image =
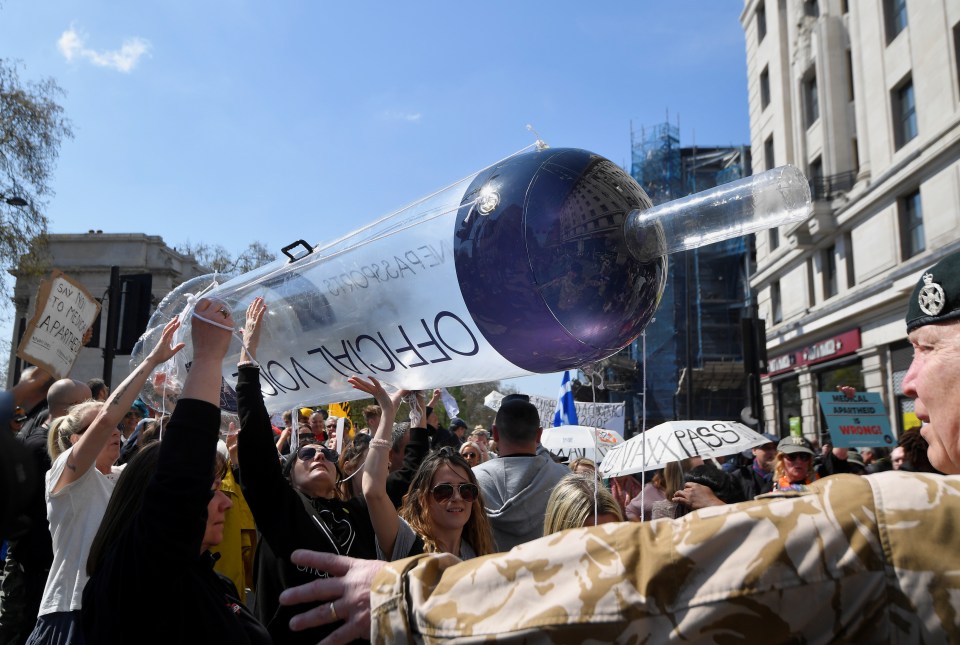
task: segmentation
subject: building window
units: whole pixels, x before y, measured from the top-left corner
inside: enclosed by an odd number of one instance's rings
[[[773,134],[764,142],[764,158],[765,170],[770,170],[775,168],[774,151],[774,143]]]
[[[814,285],[814,274],[815,274],[813,258],[811,257],[806,261],[807,271],[807,303],[808,307],[812,307],[816,302],[816,297]]]
[[[822,158],[818,156],[814,161],[810,162],[808,170],[808,179],[811,189],[811,195],[814,201],[825,199],[829,193],[828,187],[824,180]]]
[[[766,66],[760,75],[760,92],[761,108],[764,109],[770,104],[770,91],[769,70]]]
[[[777,435],[782,436],[787,436],[792,434],[801,435],[803,430],[802,425],[802,400],[798,376],[778,383],[776,387],[778,408],[777,412],[778,420]]]
[[[843,235],[844,247],[844,254],[846,274],[846,285],[849,290],[854,287],[856,283],[853,248],[852,245],[852,235],[848,232]]]
[[[771,252],[775,250],[779,247],[779,229],[775,227],[770,229],[769,230],[769,246]]]
[[[911,78],[892,92],[892,110],[894,125],[894,135],[896,148],[898,149],[917,136],[918,132],[916,109],[914,91]]]
[[[805,124],[808,128],[815,123],[819,118],[819,108],[817,79],[815,70],[810,71],[803,83],[803,92],[805,116]]]
[[[803,7],[804,13],[806,16],[819,17],[820,13],[818,0],[804,0]]]
[[[960,22],[953,26],[952,34],[953,32],[953,39],[955,58],[956,69],[960,72]]]
[[[853,138],[851,141],[851,152],[852,168],[855,174],[859,174],[860,168],[858,142],[857,138]]]
[[[883,6],[887,43],[891,42],[907,27],[908,23],[906,0],[883,0]]]
[[[780,282],[776,282],[771,285],[771,310],[772,320],[774,324],[782,322],[783,318],[781,297]]]
[[[901,237],[901,245],[902,259],[905,260],[918,254],[925,250],[925,244],[922,207],[919,189],[901,198],[898,205]]]
[[[847,80],[848,100],[852,103],[855,99],[854,77],[853,72],[852,52],[848,49],[846,52],[846,62]]]
[[[755,15],[756,17],[756,23],[758,39],[758,44],[764,40],[767,31],[765,7],[765,3],[761,0],[757,7]]]
[[[832,245],[822,251],[822,260],[821,264],[824,299],[828,299],[834,296],[838,293],[838,288],[836,258],[836,246]]]

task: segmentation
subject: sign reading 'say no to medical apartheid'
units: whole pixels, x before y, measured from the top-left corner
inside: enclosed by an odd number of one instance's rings
[[[896,442],[892,433],[887,411],[878,392],[856,392],[852,398],[840,392],[818,392],[818,398],[829,430],[832,443],[835,447],[847,448],[858,447],[894,447]]]
[[[100,304],[78,283],[58,270],[54,270],[49,278],[41,282],[36,299],[37,306],[33,317],[27,326],[17,352],[18,357],[41,367],[57,379],[67,377],[82,347],[84,334],[99,314]]]

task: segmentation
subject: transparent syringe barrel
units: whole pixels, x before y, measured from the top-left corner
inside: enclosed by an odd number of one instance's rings
[[[621,168],[600,156],[579,149],[546,149],[515,155],[295,261],[280,261],[233,279],[207,294],[225,300],[241,325],[245,307],[256,296],[263,296],[270,308],[257,354],[267,409],[277,411],[301,405],[349,400],[361,396],[345,382],[353,374],[373,375],[399,388],[424,389],[558,371],[610,356],[633,340],[653,315],[663,289],[667,261],[661,257],[641,262],[628,252],[623,230],[628,213],[651,207],[645,192]],[[238,341],[223,365],[226,384],[235,386],[240,346]],[[162,315],[152,320],[139,352],[150,350],[164,321]]]
[[[626,233],[631,250],[638,259],[644,260],[683,250],[687,250],[801,220],[809,216],[811,209],[811,195],[809,185],[803,174],[795,167],[787,165],[647,209],[632,212],[627,219]]]

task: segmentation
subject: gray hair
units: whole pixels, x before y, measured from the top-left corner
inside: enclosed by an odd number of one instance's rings
[[[392,443],[391,450],[398,452],[401,448],[404,435],[406,435],[410,428],[410,422],[401,422],[394,424],[391,437]]]

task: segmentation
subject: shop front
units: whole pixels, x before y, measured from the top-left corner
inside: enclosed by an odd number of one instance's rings
[[[768,374],[764,376],[764,381],[773,387],[774,419],[767,419],[768,430],[780,436],[801,435],[819,443],[824,439],[821,434],[826,428],[815,393],[825,391],[835,391],[842,386],[851,386],[858,390],[864,390],[863,366],[857,352],[862,347],[860,329],[856,328],[817,341],[797,350],[773,356],[768,362]]]

